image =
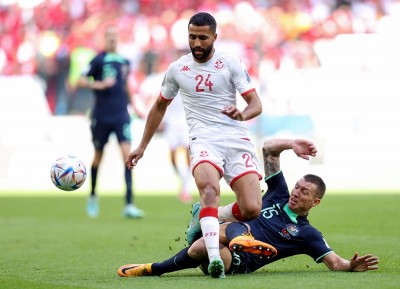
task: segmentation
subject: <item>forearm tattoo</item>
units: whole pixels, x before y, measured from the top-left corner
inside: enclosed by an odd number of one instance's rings
[[[279,171],[280,169],[280,159],[278,155],[278,157],[270,155],[267,150],[263,150],[264,169],[265,173],[265,177],[267,177]]]

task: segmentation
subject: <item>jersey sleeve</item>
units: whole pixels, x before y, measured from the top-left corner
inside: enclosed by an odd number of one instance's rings
[[[176,67],[175,63],[172,63],[168,68],[163,80],[161,87],[161,94],[164,99],[168,100],[172,100],[177,94],[179,90],[179,86],[174,77],[176,73]]]
[[[252,82],[247,70],[243,62],[241,62],[239,58],[235,56],[231,56],[230,61],[229,60],[232,76],[232,81],[235,86],[235,87],[240,94],[243,95],[253,90],[255,90],[255,86]]]
[[[309,239],[307,251],[306,253],[310,256],[318,263],[322,262],[323,257],[332,252],[334,251],[329,247],[329,246],[325,240],[320,232],[313,227],[310,226],[311,228],[308,239]]]
[[[276,200],[281,199],[287,199],[289,196],[289,190],[284,176],[282,171],[279,171],[279,172],[265,179],[265,183],[267,184],[268,188],[266,192],[263,196],[263,198],[269,197],[270,198],[274,197]]]
[[[82,75],[95,78],[97,80],[99,80],[99,76],[98,76],[100,73],[99,69],[100,65],[100,60],[99,56],[96,56],[96,57],[92,59],[82,72]]]

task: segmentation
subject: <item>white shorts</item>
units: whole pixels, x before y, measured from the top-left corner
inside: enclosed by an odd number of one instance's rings
[[[190,150],[191,164],[192,172],[201,162],[207,162],[213,165],[220,173],[221,177],[223,176],[226,182],[231,186],[239,178],[249,173],[256,173],[261,181],[262,177],[261,172],[261,166],[255,151],[255,147],[249,139],[229,137],[217,138],[211,138],[191,137],[189,149]]]

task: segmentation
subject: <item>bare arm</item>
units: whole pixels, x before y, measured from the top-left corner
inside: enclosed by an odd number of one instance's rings
[[[262,110],[262,105],[260,100],[256,91],[252,91],[243,97],[247,104],[247,105],[243,111],[240,111],[237,107],[232,105],[227,107],[220,112],[222,113],[233,119],[241,121],[246,121],[251,119],[261,114]]]
[[[143,155],[146,148],[153,136],[157,130],[165,114],[167,108],[170,102],[165,100],[160,97],[158,97],[149,112],[146,122],[144,131],[141,142],[137,148],[129,154],[125,162],[126,166],[131,169],[135,166],[139,160]]]
[[[368,254],[360,257],[357,251],[350,260],[344,259],[333,252],[323,257],[323,262],[330,270],[335,271],[342,271],[363,272],[369,270],[374,270],[378,269],[378,264],[379,262],[378,257]]]
[[[315,156],[317,152],[315,145],[311,142],[307,140],[301,139],[273,139],[264,142],[263,149],[263,157],[264,163],[265,177],[268,177],[280,171],[280,153],[286,150],[292,149],[298,157],[308,160],[310,156]]]
[[[78,79],[77,85],[78,87],[87,88],[95,90],[103,90],[111,87],[116,83],[116,79],[114,77],[110,77],[103,80],[102,81],[98,80],[92,80],[88,77],[83,75]]]

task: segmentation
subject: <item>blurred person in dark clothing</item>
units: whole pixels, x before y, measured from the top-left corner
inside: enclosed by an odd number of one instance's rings
[[[87,70],[80,78],[78,82],[78,86],[92,89],[95,96],[95,103],[91,115],[91,125],[92,139],[95,149],[94,157],[91,168],[91,192],[87,204],[87,212],[90,217],[94,217],[98,216],[99,212],[98,198],[96,192],[96,186],[99,166],[103,156],[103,151],[111,133],[115,133],[121,150],[123,159],[126,159],[130,151],[131,135],[131,121],[128,106],[130,103],[130,96],[128,90],[127,80],[130,68],[130,62],[117,53],[118,34],[116,26],[108,26],[105,30],[105,49],[93,58]],[[126,185],[125,204],[123,215],[129,218],[143,218],[144,212],[135,206],[133,200],[132,171],[125,167],[125,181]]]

